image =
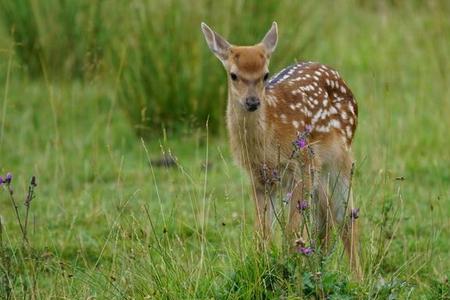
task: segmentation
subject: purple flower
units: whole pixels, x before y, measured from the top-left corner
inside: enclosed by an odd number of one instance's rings
[[[350,217],[352,221],[353,221],[359,218],[359,214],[360,210],[359,208],[352,208],[351,210]]]
[[[295,141],[295,146],[296,146],[300,149],[302,149],[306,147],[307,146],[307,142],[305,137],[303,136],[299,136]]]
[[[13,175],[12,177],[12,174],[9,172],[8,172],[5,177],[4,183],[5,182],[7,184],[11,183]]]
[[[311,133],[312,129],[312,126],[310,125],[306,125],[305,130],[306,133]]]
[[[272,173],[272,180],[275,181],[280,181],[280,177],[277,171],[278,170],[273,170]]]
[[[299,201],[298,204],[297,208],[301,211],[304,211],[309,208],[309,203],[305,200],[301,200],[303,201]]]
[[[3,177],[0,176],[0,187],[4,182]]]
[[[299,247],[297,250],[297,252],[306,256],[308,256],[314,253],[314,249],[310,247]]]

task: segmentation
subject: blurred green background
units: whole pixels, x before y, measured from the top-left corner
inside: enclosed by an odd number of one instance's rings
[[[303,60],[319,61],[339,70],[357,98],[360,113],[354,148],[356,162],[355,197],[361,207],[363,216],[367,280],[346,297],[385,299],[389,297],[431,299],[448,298],[449,242],[450,180],[450,1],[343,0],[333,1],[206,1],[155,1],[76,1],[0,0],[0,173],[14,172],[17,197],[21,197],[31,174],[39,177],[38,196],[33,204],[34,232],[32,242],[35,252],[32,260],[21,250],[19,231],[6,193],[0,193],[0,213],[4,221],[3,243],[11,252],[2,256],[1,291],[16,298],[28,293],[41,298],[56,297],[85,298],[90,296],[120,298],[128,297],[219,298],[241,257],[236,250],[244,239],[250,240],[253,215],[246,176],[231,162],[225,133],[226,76],[221,65],[208,49],[200,30],[200,22],[204,21],[234,44],[252,44],[259,41],[275,19],[279,26],[279,43],[271,63],[272,75],[288,64]],[[170,235],[165,239],[173,265],[167,264],[167,258],[148,246],[169,230]],[[264,287],[251,284],[227,298],[258,298]],[[169,153],[177,159],[177,167],[168,169],[148,166]],[[338,255],[330,264],[330,269],[344,274]],[[375,244],[382,238],[390,246],[380,254]],[[153,231],[144,208],[149,210],[158,234]],[[390,204],[397,213],[390,219],[385,217]],[[387,238],[378,233],[390,226]],[[407,178],[400,183],[395,177]]]

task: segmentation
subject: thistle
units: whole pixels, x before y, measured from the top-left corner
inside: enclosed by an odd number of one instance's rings
[[[314,249],[311,247],[302,247],[302,246],[297,249],[297,252],[306,256],[309,256],[313,254],[314,253]]]

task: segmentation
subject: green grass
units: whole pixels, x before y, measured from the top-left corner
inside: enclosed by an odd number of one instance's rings
[[[99,71],[103,52],[106,47],[106,27],[108,23],[103,21],[102,14],[103,10],[101,1],[68,1],[64,0],[55,2],[48,1],[44,2],[34,0],[2,1],[0,3],[0,18],[11,38],[14,42],[13,46],[17,56],[22,63],[22,67],[27,71],[28,75],[34,78],[46,77],[55,80],[69,80],[75,78],[90,78]]]
[[[167,77],[173,77],[179,86],[197,85],[178,100],[206,102],[205,112],[214,104],[215,123],[197,127],[176,125],[177,131],[152,130],[143,143],[135,134],[136,124],[124,106],[121,90],[127,84],[142,100],[153,99],[144,90],[147,82],[138,76],[135,84],[120,77],[114,51],[122,46],[116,41],[103,63],[105,69],[90,80],[80,81],[63,69],[69,81],[29,77],[19,53],[11,51],[11,38],[0,39],[0,174],[13,171],[15,194],[21,205],[31,175],[37,175],[38,185],[31,209],[30,247],[24,247],[7,191],[0,192],[0,214],[3,226],[0,260],[0,295],[10,295],[12,299],[27,297],[83,299],[94,296],[100,299],[147,298],[194,299],[216,298],[223,299],[305,298],[328,293],[332,299],[449,299],[450,243],[450,141],[448,137],[450,106],[449,78],[450,62],[450,26],[448,4],[439,2],[400,4],[396,2],[330,2],[316,6],[306,0],[300,21],[291,15],[279,19],[280,44],[273,58],[273,72],[297,59],[317,60],[334,66],[340,71],[357,97],[360,113],[354,149],[357,168],[354,180],[355,198],[361,210],[365,280],[359,284],[352,279],[340,244],[323,265],[321,279],[316,281],[315,270],[304,257],[287,255],[278,247],[269,253],[257,253],[253,237],[253,208],[247,176],[232,163],[223,127],[225,75],[201,38],[198,21],[202,18],[236,42],[253,42],[264,32],[272,19],[270,1],[253,13],[266,14],[257,21],[238,24],[236,18],[247,14],[238,10],[235,15],[226,13],[209,18],[200,6],[192,18],[179,11],[172,16],[179,26],[189,28],[188,37],[195,39],[196,59],[178,58],[173,47],[182,39],[179,32],[170,37],[164,24],[154,28],[161,36],[143,30],[141,38],[159,39],[165,43],[161,56],[168,61],[177,58],[177,70],[183,66],[206,68],[214,74],[209,83],[194,74],[179,79],[179,72],[170,69],[163,75],[164,63],[151,75],[165,93],[171,92]],[[165,169],[148,162],[169,153],[177,158],[177,167]],[[124,51],[125,58],[135,62],[125,74],[140,73],[134,54],[149,55],[150,44],[135,53]],[[192,124],[181,113],[177,118],[161,114],[157,123],[183,122]],[[162,96],[158,105],[166,110],[174,104]],[[130,101],[131,109],[140,109],[136,102]],[[5,37],[9,29],[1,28],[0,36]],[[285,1],[282,5],[293,8],[294,2]],[[134,25],[127,19],[125,27]]]

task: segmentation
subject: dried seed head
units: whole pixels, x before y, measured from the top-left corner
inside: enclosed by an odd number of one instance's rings
[[[306,244],[304,239],[303,238],[299,238],[295,240],[295,245],[297,246],[304,247],[305,245]]]
[[[32,176],[30,184],[31,186],[36,187],[37,186],[36,177],[34,176]]]
[[[351,210],[350,217],[352,221],[353,221],[359,218],[359,214],[360,210],[359,208],[352,208]]]

